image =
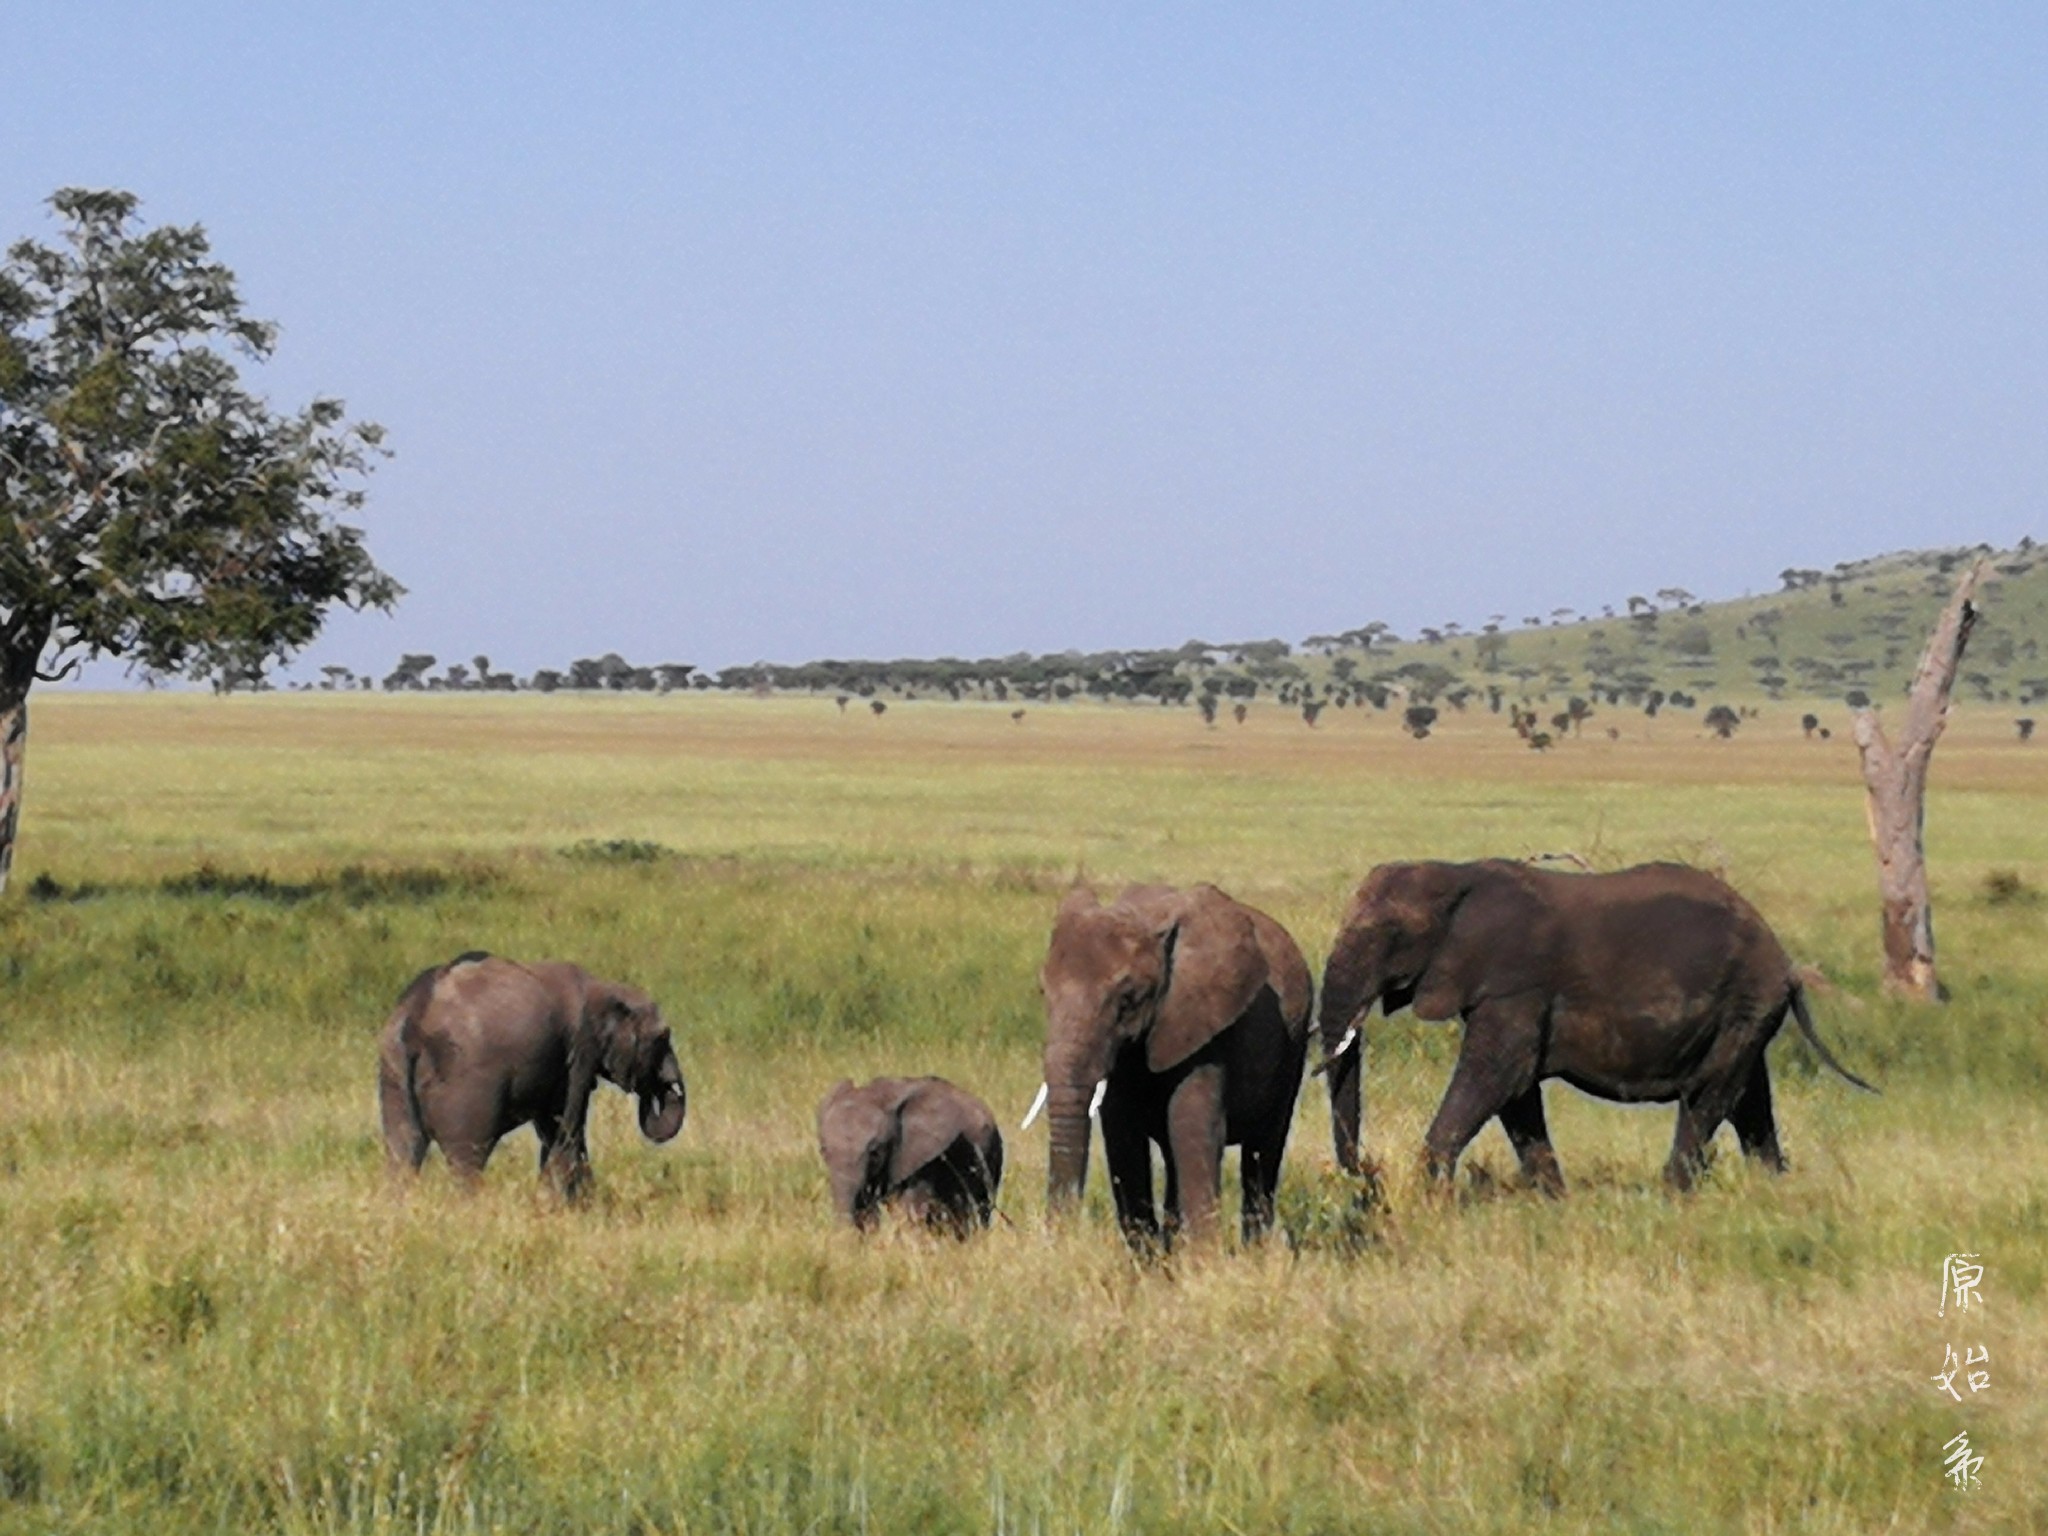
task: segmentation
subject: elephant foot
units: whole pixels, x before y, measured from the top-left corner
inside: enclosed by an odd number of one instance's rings
[[[1666,1186],[1674,1194],[1683,1196],[1695,1193],[1700,1180],[1711,1167],[1711,1158],[1707,1156],[1674,1157],[1667,1162],[1663,1175]]]
[[[1566,1184],[1560,1165],[1554,1155],[1545,1154],[1533,1157],[1523,1163],[1523,1174],[1529,1186],[1546,1198],[1553,1200],[1562,1199],[1566,1191]]]
[[[1358,1163],[1350,1172],[1352,1192],[1349,1204],[1353,1211],[1362,1214],[1369,1214],[1386,1208],[1388,1202],[1385,1169],[1376,1159],[1367,1158]]]

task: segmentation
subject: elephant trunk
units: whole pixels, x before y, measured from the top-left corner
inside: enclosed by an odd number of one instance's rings
[[[1047,1114],[1050,1141],[1047,1192],[1048,1208],[1056,1213],[1071,1209],[1079,1200],[1085,1188],[1090,1151],[1091,1131],[1090,1101],[1095,1091],[1095,1084],[1051,1086]]]
[[[679,1133],[686,1114],[687,1093],[678,1062],[672,1049],[662,1062],[652,1081],[643,1086],[639,1096],[638,1114],[641,1131],[646,1139],[657,1144],[667,1142]]]
[[[1359,1148],[1362,1123],[1363,1041],[1332,1066],[1328,1075],[1334,1153],[1339,1167],[1346,1173],[1356,1175],[1361,1171]]]
[[[1382,988],[1376,941],[1364,925],[1353,923],[1341,932],[1325,968],[1318,1021],[1331,1104],[1333,1146],[1338,1165],[1349,1173],[1358,1173],[1365,1047],[1364,1021]]]

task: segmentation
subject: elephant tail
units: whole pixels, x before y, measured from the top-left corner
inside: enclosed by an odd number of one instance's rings
[[[1875,1087],[1846,1069],[1833,1055],[1817,1034],[1806,1003],[1804,986],[1796,980],[1791,985],[1789,993],[1790,1006],[1802,1034],[1821,1061],[1843,1079],[1858,1088],[1874,1094],[1880,1092]]]
[[[417,1069],[421,1045],[419,1026],[442,970],[437,966],[421,973],[404,990],[385,1029],[379,1064],[381,1112],[387,1152],[393,1165],[417,1170],[425,1158],[430,1142],[418,1096]]]

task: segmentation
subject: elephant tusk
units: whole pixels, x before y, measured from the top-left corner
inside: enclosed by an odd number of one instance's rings
[[[1092,1120],[1097,1116],[1106,1094],[1107,1088],[1106,1078],[1097,1083],[1090,1105],[1089,1115]]]
[[[1337,1045],[1326,1053],[1320,1063],[1313,1069],[1312,1076],[1321,1076],[1331,1071],[1342,1057],[1357,1043],[1358,1029],[1355,1024],[1350,1027]]]
[[[1042,1082],[1019,1130],[1028,1130],[1038,1116],[1047,1101],[1049,1090],[1047,1084]]]

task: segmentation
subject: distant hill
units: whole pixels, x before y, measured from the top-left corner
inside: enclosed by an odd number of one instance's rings
[[[1897,553],[1838,564],[1830,570],[1789,569],[1780,574],[1780,590],[1767,596],[1706,603],[1677,588],[1627,596],[1596,616],[1569,612],[1496,618],[1475,634],[1449,626],[1395,642],[1379,637],[1361,649],[1359,632],[1310,639],[1305,649],[1322,655],[1322,666],[1352,677],[1418,678],[1444,692],[1455,686],[1503,687],[1511,697],[1594,691],[1635,703],[1654,691],[1741,700],[1784,697],[1881,700],[1904,692],[1936,616],[1971,562],[1987,558],[1991,570],[1978,595],[1982,616],[1971,637],[1957,696],[1988,703],[2032,704],[2048,697],[2048,552],[2028,539],[2012,551],[1984,547]]]
[[[1402,638],[1378,622],[1301,641],[1188,642],[1176,648],[965,659],[823,660],[794,665],[760,663],[707,673],[682,663],[637,667],[614,653],[519,678],[494,670],[482,655],[433,675],[433,656],[407,656],[381,682],[385,690],[671,691],[682,688],[825,694],[846,705],[856,697],[1054,701],[1086,696],[1196,706],[1206,713],[1264,696],[1314,715],[1324,705],[1421,706],[1585,701],[1650,709],[1791,698],[1858,703],[1898,696],[1906,687],[1936,616],[1971,561],[1991,564],[1958,690],[1961,699],[2025,707],[2048,699],[2048,553],[2028,539],[2009,552],[1980,547],[1896,553],[1819,569],[1787,569],[1772,595],[1710,602],[1675,587],[1625,596],[1596,616],[1570,611],[1492,617],[1473,632],[1453,623]],[[333,666],[323,687],[371,687],[372,680]]]

